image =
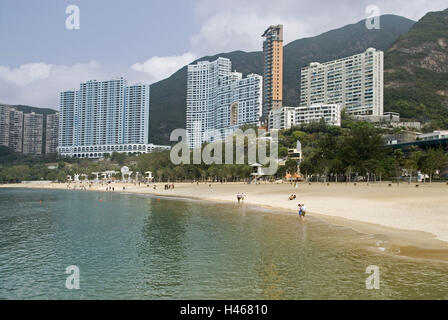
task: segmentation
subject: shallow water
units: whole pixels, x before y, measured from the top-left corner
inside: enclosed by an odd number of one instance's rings
[[[242,205],[218,204],[148,197],[136,195],[54,190],[0,189],[0,298],[7,299],[448,299],[448,264],[407,260],[366,250],[382,237],[360,234],[345,228],[333,226],[311,218],[302,223],[296,216],[252,208]],[[80,290],[68,290],[65,286],[66,277],[65,268],[74,264],[80,268]],[[380,290],[366,290],[366,269],[370,264],[380,267]]]

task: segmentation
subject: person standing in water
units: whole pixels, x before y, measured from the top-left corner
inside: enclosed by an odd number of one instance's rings
[[[301,205],[302,211],[302,217],[305,217],[306,213],[306,208],[305,204],[303,204]]]
[[[303,210],[302,212],[303,208],[302,210],[302,204],[298,204],[299,210],[299,212],[298,213],[300,218],[302,218]]]

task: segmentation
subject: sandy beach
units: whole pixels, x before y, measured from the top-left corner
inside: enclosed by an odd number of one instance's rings
[[[237,192],[246,193],[245,204],[265,207],[291,214],[297,214],[299,202],[307,205],[307,217],[317,218],[333,224],[349,227],[360,232],[370,234],[386,234],[390,238],[389,247],[398,247],[409,256],[434,256],[448,261],[448,185],[440,183],[418,185],[403,183],[399,185],[386,183],[330,183],[329,185],[321,183],[301,183],[297,185],[286,183],[281,184],[263,183],[257,185],[238,183],[202,183],[175,183],[175,189],[164,190],[164,183],[156,183],[157,189],[153,189],[153,183],[148,187],[144,184],[139,185],[118,183],[111,184],[117,192],[123,192],[195,199],[235,203]],[[46,184],[29,183],[27,184],[16,184],[0,185],[0,187],[16,188],[67,189],[67,184],[50,183]],[[106,185],[93,184],[90,189],[87,185],[87,190],[96,191],[106,191]],[[298,199],[291,201],[287,198],[294,193]]]

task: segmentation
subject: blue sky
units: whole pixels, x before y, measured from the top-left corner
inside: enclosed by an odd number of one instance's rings
[[[131,64],[157,55],[166,56],[181,54],[189,44],[189,35],[197,30],[198,26],[191,18],[193,11],[192,1],[188,0],[177,1],[171,9],[163,0],[148,1],[142,0],[116,1],[111,0],[0,0],[0,40],[15,50],[0,50],[0,61],[11,66],[18,66],[24,63],[39,61],[56,64],[69,64],[85,61],[96,60],[108,64]],[[77,30],[69,30],[65,28],[65,8],[71,4],[75,4],[80,8],[81,28]],[[163,18],[169,15],[170,19]]]
[[[261,34],[268,25],[284,23],[286,43],[299,38],[312,36],[367,18],[366,8],[370,5],[376,5],[382,14],[391,13],[418,20],[428,11],[442,10],[448,7],[446,0],[375,0],[315,0],[311,1],[297,0],[138,0],[0,0],[0,103],[27,104],[35,106],[57,108],[58,92],[79,86],[80,81],[123,76],[134,82],[152,83],[167,77],[181,67],[202,56],[236,50],[252,51],[261,49],[262,41]],[[66,15],[65,10],[68,5],[77,5],[80,10],[80,30],[68,30],[65,26]]]

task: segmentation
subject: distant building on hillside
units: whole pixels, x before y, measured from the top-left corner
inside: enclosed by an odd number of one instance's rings
[[[281,130],[288,129],[292,127],[319,121],[324,120],[326,124],[334,126],[341,126],[341,106],[337,104],[317,104],[310,106],[303,106],[294,108],[292,107],[282,107],[281,109],[271,110],[269,117],[269,126],[270,130]]]
[[[279,109],[274,109],[270,111],[269,116],[269,128],[275,130],[283,130],[288,129],[295,125],[296,113],[296,108],[292,107],[286,107],[286,106]]]
[[[319,122],[322,118],[328,125],[337,126],[341,126],[341,105],[337,104],[317,104],[309,106],[301,106],[296,109],[295,125],[308,124],[314,122]]]
[[[430,133],[420,134],[417,136],[417,140],[424,141],[433,140],[448,139],[448,130],[437,130],[439,131],[434,131]]]
[[[386,112],[382,115],[376,116],[367,116],[361,115],[353,116],[354,119],[360,121],[372,122],[376,126],[385,128],[389,127],[398,128],[405,128],[409,129],[420,130],[422,126],[421,122],[415,121],[407,121],[405,122],[400,120],[400,114],[395,112]]]
[[[7,106],[0,106],[0,145],[8,147],[15,152],[22,152],[23,146],[23,113],[11,107]]]
[[[36,154],[48,153],[47,149],[43,147],[44,143],[52,146],[53,150],[57,144],[58,127],[56,122],[56,128],[51,127],[53,122],[58,119],[57,113],[44,115],[40,113],[34,112],[28,113],[17,110],[16,106],[0,105],[0,145],[9,147],[12,150],[19,153]],[[48,123],[45,125],[45,119]],[[47,142],[48,138],[51,141]]]
[[[10,117],[10,109],[9,107],[0,105],[0,145],[3,146],[9,147],[9,131],[10,125],[9,127]]]
[[[43,115],[32,112],[33,113],[27,113],[23,115],[23,153],[28,154],[42,154],[43,152],[42,148],[43,144]]]
[[[323,63],[313,62],[308,66],[301,68],[301,93],[300,106],[309,106],[319,104],[338,104],[350,114],[355,115],[383,116],[383,92],[384,78],[383,74],[384,64],[384,52],[369,47],[364,53]]]
[[[47,154],[56,153],[57,151],[58,143],[59,121],[59,113],[57,112],[58,113],[46,115],[46,126],[45,149],[45,153]]]

